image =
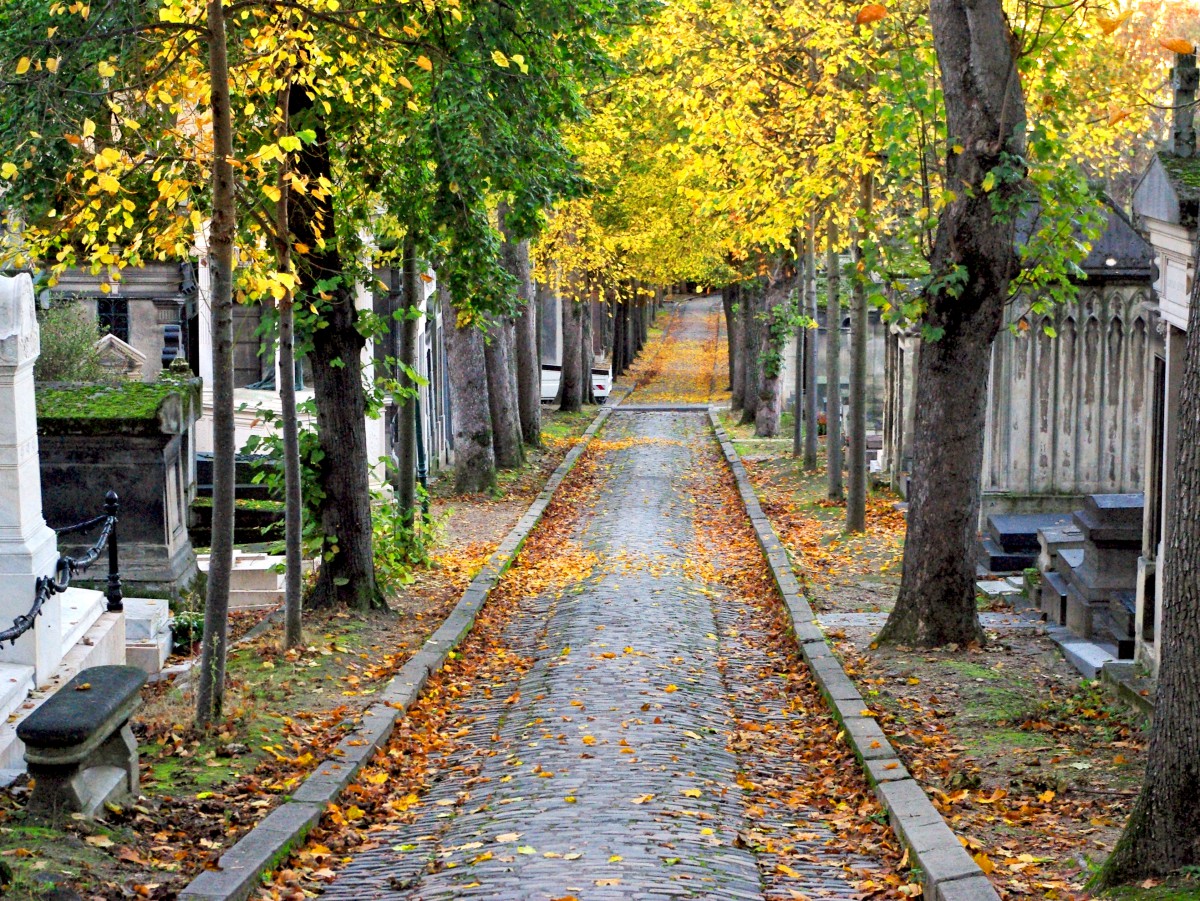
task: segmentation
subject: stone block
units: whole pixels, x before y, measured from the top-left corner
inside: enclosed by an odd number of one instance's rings
[[[999,901],[999,896],[987,877],[982,875],[978,875],[937,884],[934,893],[934,901]]]
[[[925,875],[925,886],[936,886],[984,874],[959,841],[955,838],[953,846],[938,847],[918,855],[920,865]]]
[[[922,788],[915,780],[909,779],[881,783],[876,786],[875,793],[887,810],[894,827],[901,837],[916,853],[938,846],[945,841],[947,835],[957,843],[941,815],[933,806]]]
[[[858,717],[845,720],[843,724],[848,738],[862,760],[889,759],[896,757],[896,752],[878,724],[872,719]]]
[[[163,631],[169,631],[169,623],[170,617],[169,602],[165,599],[126,597],[123,601],[126,623],[126,640],[132,642],[156,640]]]
[[[898,758],[867,759],[865,763],[869,778],[875,784],[910,779],[911,775]]]

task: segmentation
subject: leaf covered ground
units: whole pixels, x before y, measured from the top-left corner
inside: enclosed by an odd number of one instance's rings
[[[495,497],[433,496],[432,510],[441,534],[430,568],[416,569],[413,582],[388,599],[392,611],[363,617],[339,613],[310,614],[305,622],[305,649],[282,653],[280,625],[272,625],[231,652],[225,722],[210,736],[192,730],[193,697],[186,676],[148,686],[133,724],[140,746],[142,795],[137,802],[109,812],[104,822],[69,821],[61,830],[28,824],[23,810],[29,787],[21,780],[0,797],[0,861],[12,872],[7,897],[36,897],[58,886],[78,892],[84,899],[171,898],[196,874],[257,823],[325,757],[371,699],[444,619],[471,578],[523,512],[596,411],[565,415],[545,409],[546,449],[534,452],[524,470],[504,474]],[[231,624],[232,638],[245,636],[265,613],[239,614]]]
[[[1096,683],[1084,681],[1037,626],[990,628],[987,647],[935,651],[872,647],[872,640],[892,604],[899,580],[905,520],[888,492],[873,493],[868,508],[868,529],[862,536],[843,533],[844,506],[826,501],[824,472],[804,473],[790,455],[790,443],[751,442],[747,431],[731,425],[766,513],[791,554],[794,566],[838,653],[910,769],[1005,898],[1086,899],[1085,883],[1095,865],[1112,849],[1131,805],[1144,763],[1146,723]],[[983,612],[1012,613],[1007,605],[980,599]],[[856,623],[853,614],[877,614]]]

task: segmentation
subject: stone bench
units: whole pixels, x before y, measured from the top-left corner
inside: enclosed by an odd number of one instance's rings
[[[138,668],[126,666],[98,666],[81,671],[17,727],[17,736],[26,746],[25,759],[34,782],[28,808],[31,816],[58,819],[75,812],[94,817],[109,802],[138,792],[138,746],[128,723],[140,700],[139,694],[147,675]]]

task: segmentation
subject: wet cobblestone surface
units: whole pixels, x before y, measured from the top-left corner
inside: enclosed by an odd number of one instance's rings
[[[340,870],[324,897],[349,901],[388,899],[666,899],[857,898],[852,878],[873,865],[834,850],[821,818],[791,810],[788,816],[757,813],[752,831],[739,774],[777,781],[779,789],[814,776],[813,749],[798,748],[769,760],[741,736],[786,720],[793,699],[740,604],[694,576],[695,525],[686,477],[701,444],[712,440],[706,417],[698,413],[617,413],[601,437],[610,444],[603,488],[577,539],[603,561],[591,578],[557,597],[528,598],[509,626],[509,646],[533,662],[524,674],[461,698],[452,728],[463,736],[447,759],[439,761],[425,796],[380,846],[360,852]],[[783,870],[768,849],[772,834],[804,852]]]

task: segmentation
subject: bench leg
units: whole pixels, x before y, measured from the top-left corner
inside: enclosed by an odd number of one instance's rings
[[[27,809],[31,817],[41,820],[58,821],[73,813],[83,811],[86,805],[87,786],[82,772],[78,766],[57,766],[29,764],[29,773],[34,782]]]
[[[111,766],[119,768],[127,774],[122,791],[137,796],[139,788],[138,745],[127,720],[106,742],[99,747],[85,763],[86,767],[103,766]]]
[[[139,782],[137,742],[127,721],[82,763],[66,765],[29,764],[29,772],[35,781],[28,808],[31,815],[37,818],[57,821],[73,813],[83,813],[88,816],[102,815],[104,802],[115,801],[138,794]]]

